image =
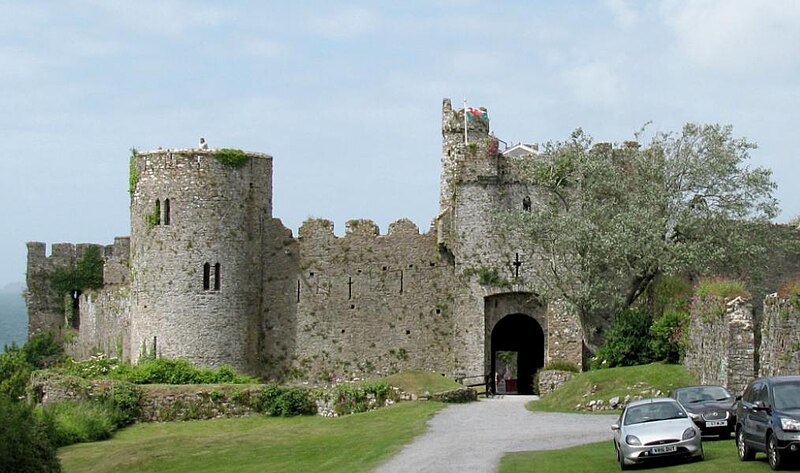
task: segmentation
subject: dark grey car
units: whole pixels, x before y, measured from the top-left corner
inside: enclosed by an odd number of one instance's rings
[[[701,429],[703,435],[718,435],[724,438],[729,438],[734,431],[736,423],[735,398],[725,387],[718,385],[699,385],[671,389],[669,396],[681,403],[697,426]]]
[[[739,458],[743,461],[753,460],[756,452],[766,452],[769,463],[773,470],[779,470],[784,466],[788,457],[800,455],[800,376],[759,377],[748,385],[737,405],[736,441]]]

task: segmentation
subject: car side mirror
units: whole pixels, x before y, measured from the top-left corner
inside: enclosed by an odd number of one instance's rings
[[[612,424],[611,426],[611,430],[614,431],[618,431],[620,428],[619,424]]]
[[[769,404],[763,401],[759,400],[753,402],[753,406],[752,406],[754,410],[769,410],[770,408]]]

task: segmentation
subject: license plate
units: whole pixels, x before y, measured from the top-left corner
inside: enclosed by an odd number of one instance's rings
[[[677,448],[677,447],[673,445],[671,446],[664,446],[654,447],[651,449],[651,453],[654,454],[660,454],[671,453],[676,452]]]
[[[708,420],[710,421],[706,421],[706,427],[723,427],[728,425],[728,424],[727,420]]]

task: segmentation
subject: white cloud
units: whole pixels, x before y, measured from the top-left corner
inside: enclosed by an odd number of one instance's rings
[[[680,51],[694,63],[708,69],[730,72],[743,72],[752,71],[757,74],[762,73],[764,68],[784,68],[796,66],[800,60],[800,2],[792,0],[776,0],[761,2],[742,0],[694,0],[684,1],[666,0],[662,9],[667,25],[672,28]]]

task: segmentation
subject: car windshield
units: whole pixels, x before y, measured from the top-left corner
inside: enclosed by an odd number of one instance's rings
[[[677,391],[677,397],[678,401],[684,404],[712,401],[722,401],[732,397],[730,393],[722,386],[702,386],[683,389]]]
[[[800,381],[790,381],[788,382],[776,383],[773,388],[774,402],[774,408],[780,410],[800,409]]]
[[[680,405],[675,402],[668,402],[664,401],[642,404],[629,407],[626,412],[624,421],[624,425],[628,425],[672,419],[682,418],[686,418],[686,414]]]

